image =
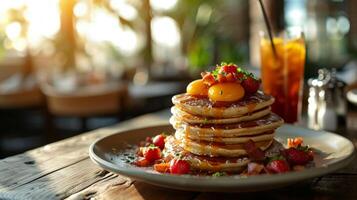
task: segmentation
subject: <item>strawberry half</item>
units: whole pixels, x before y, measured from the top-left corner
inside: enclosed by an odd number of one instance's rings
[[[211,75],[213,74],[209,72],[207,73],[203,73],[201,74],[203,82],[207,85],[211,86],[212,85],[216,83],[216,81],[213,75]]]
[[[266,167],[269,172],[274,173],[284,173],[290,171],[290,169],[289,165],[286,160],[282,159],[278,159],[280,160],[273,160],[268,163]]]
[[[244,80],[243,80],[241,84],[245,90],[245,92],[251,94],[256,93],[260,86],[260,80],[257,80],[249,76]]]
[[[231,73],[233,74],[237,73],[237,66],[233,65],[223,65],[225,66],[221,66],[220,70],[219,68],[219,73],[223,73],[227,74]]]
[[[299,150],[295,148],[290,148],[285,150],[284,149],[283,154],[284,156],[290,164],[295,165],[304,165],[306,164],[314,158],[307,152],[300,150]]]

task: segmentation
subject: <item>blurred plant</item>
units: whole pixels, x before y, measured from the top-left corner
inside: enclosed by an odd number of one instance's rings
[[[241,63],[247,62],[248,58],[248,38],[249,34],[248,21],[245,19],[248,19],[247,13],[248,1],[241,0],[237,1],[227,0],[223,1],[219,0],[183,0],[178,2],[177,9],[176,9],[167,15],[172,16],[178,23],[182,32],[182,50],[185,55],[187,55],[190,69],[195,70],[201,70],[222,61]]]

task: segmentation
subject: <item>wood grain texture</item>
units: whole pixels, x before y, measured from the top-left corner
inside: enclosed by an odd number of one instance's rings
[[[92,184],[102,179],[102,177],[97,175],[102,170],[89,160],[88,153],[89,145],[95,140],[104,136],[112,134],[121,130],[160,124],[167,123],[167,119],[156,115],[148,115],[124,122],[119,125],[107,128],[100,129],[83,134],[58,142],[20,154],[15,156],[0,160],[0,199],[62,199],[78,192],[88,187]]]
[[[88,199],[123,199],[127,200],[132,199],[138,200],[145,199],[195,199],[199,200],[204,199],[268,199],[357,199],[357,158],[348,167],[333,174],[292,185],[281,189],[261,192],[249,193],[200,193],[181,191],[157,187],[146,183],[133,180],[124,176],[111,173],[101,169],[90,160],[88,156],[88,148],[91,143],[97,139],[114,133],[122,130],[147,126],[162,124],[167,122],[167,115],[150,114],[128,121],[124,122],[112,127],[100,129],[83,134],[11,157],[0,160],[0,199],[67,199],[71,200]],[[357,147],[357,134],[352,134],[348,136],[352,140]]]

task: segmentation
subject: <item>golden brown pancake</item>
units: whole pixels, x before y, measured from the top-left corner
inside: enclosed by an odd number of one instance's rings
[[[231,144],[227,145],[218,143],[211,142],[198,141],[192,140],[188,138],[175,138],[180,142],[180,146],[185,150],[197,155],[203,155],[213,157],[217,157],[221,156],[228,157],[236,157],[245,156],[248,154],[247,153],[244,148],[244,144]],[[271,144],[273,140],[274,139],[270,139],[270,140],[255,142],[255,145],[263,150],[267,149]]]
[[[179,155],[184,159],[188,161],[193,169],[198,171],[221,172],[240,172],[244,170],[246,166],[250,161],[247,157],[218,157],[202,156],[191,153],[185,150],[180,146],[180,142],[172,136],[168,136],[166,140],[164,154],[165,157],[175,157]]]
[[[275,134],[273,130],[256,135],[249,136],[235,137],[199,137],[196,135],[188,134],[186,135],[184,131],[177,130],[175,133],[175,137],[178,138],[186,138],[197,141],[213,142],[227,144],[243,144],[251,140],[254,142],[259,142],[268,140],[272,140],[274,138]]]
[[[207,97],[197,97],[187,94],[183,94],[175,95],[172,99],[173,104],[182,110],[191,114],[200,116],[218,118],[228,118],[239,117],[257,110],[260,110],[273,104],[274,100],[273,96],[263,94],[262,92],[258,92],[254,94],[247,96],[240,100],[235,102],[214,102],[210,101]]]
[[[252,113],[248,113],[244,115],[239,117],[227,118],[219,118],[205,117],[194,115],[182,110],[178,107],[174,105],[171,109],[171,112],[178,120],[186,122],[190,124],[229,124],[241,122],[245,121],[249,121],[257,119],[269,114],[271,109],[270,106],[262,109],[261,110],[253,111]]]
[[[184,131],[186,135],[195,135],[191,137],[234,137],[248,136],[260,134],[267,131],[274,130],[283,124],[283,119],[277,115],[272,113],[256,120],[237,123],[229,124],[190,124],[179,120],[174,116],[170,117],[170,122],[176,130]]]

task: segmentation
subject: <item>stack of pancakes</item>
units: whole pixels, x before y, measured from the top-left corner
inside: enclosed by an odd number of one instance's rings
[[[169,136],[167,139],[164,153],[168,156],[180,155],[185,157],[190,163],[193,168],[199,171],[207,171],[214,172],[221,171],[238,172],[244,170],[249,160],[247,157],[247,153],[244,148],[244,144],[251,140],[255,143],[255,145],[265,151],[273,142],[275,129],[283,124],[283,119],[271,112],[270,106],[274,102],[274,98],[261,92],[256,92],[255,94],[247,96],[236,102],[212,102],[207,98],[193,96],[186,94],[181,94],[174,96],[172,100],[174,104],[171,110],[173,115],[170,121],[176,131],[174,136]]]

